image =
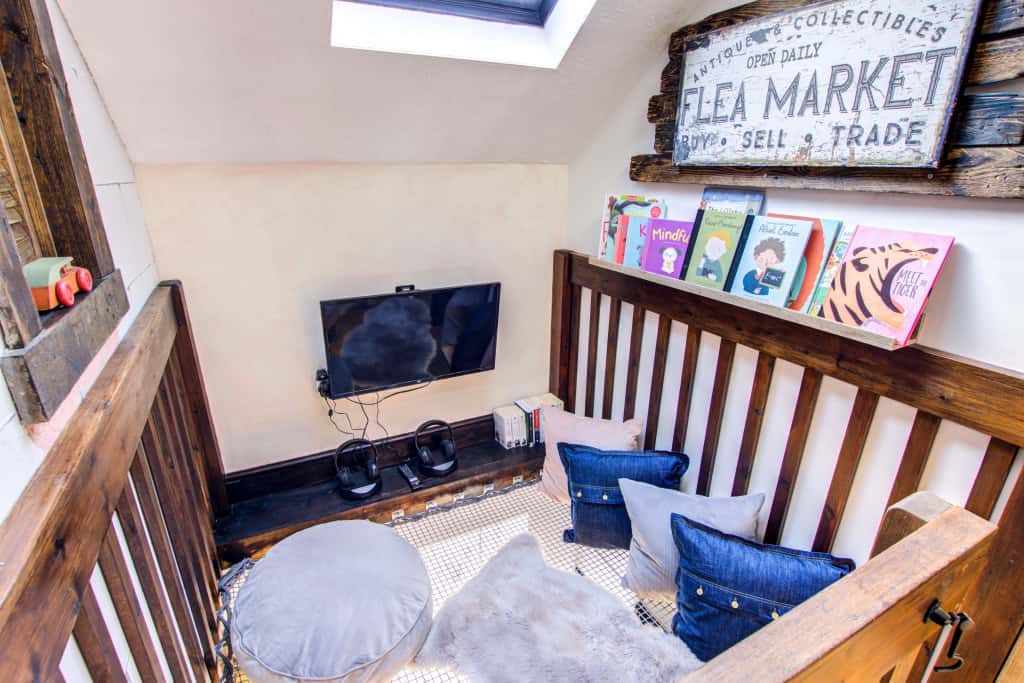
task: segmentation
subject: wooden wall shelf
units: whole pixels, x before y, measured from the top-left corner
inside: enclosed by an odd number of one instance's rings
[[[606,269],[675,289],[769,316],[890,351],[905,347],[899,345],[890,337],[803,313],[789,309],[766,304],[733,294],[662,276],[642,270],[613,263],[590,256],[588,261],[590,265]],[[914,345],[913,339],[907,346]]]

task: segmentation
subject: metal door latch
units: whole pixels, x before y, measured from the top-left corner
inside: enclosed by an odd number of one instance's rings
[[[976,623],[964,612],[951,613],[941,608],[940,600],[935,600],[931,605],[926,613],[924,620],[943,627],[933,649],[927,666],[925,670],[924,680],[926,681],[932,672],[949,672],[958,670],[963,666],[964,658],[958,651],[961,639],[965,631],[970,630]],[[948,638],[949,646],[945,656],[951,663],[938,666],[938,660]]]

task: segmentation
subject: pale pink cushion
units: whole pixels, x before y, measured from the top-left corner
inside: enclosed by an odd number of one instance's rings
[[[553,406],[546,406],[541,409],[542,429],[546,451],[540,488],[546,495],[560,502],[570,502],[567,478],[556,447],[559,442],[585,445],[604,450],[620,450],[635,451],[640,449],[643,422],[636,418],[623,422],[578,416]]]

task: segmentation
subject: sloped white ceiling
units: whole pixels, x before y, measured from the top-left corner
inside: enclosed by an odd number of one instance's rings
[[[667,38],[674,29],[731,2],[690,0],[599,0],[557,71],[424,57],[346,50],[329,47],[331,0],[60,0],[61,6],[131,156],[136,163],[291,162],[423,162],[443,161],[568,163],[640,74],[664,53]]]

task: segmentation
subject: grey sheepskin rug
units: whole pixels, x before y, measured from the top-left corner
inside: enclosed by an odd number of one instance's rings
[[[441,610],[415,664],[422,666],[447,666],[479,683],[584,682],[606,681],[610,683],[675,681],[702,665],[681,640],[654,627],[644,625],[612,595],[586,578],[546,566],[535,537],[525,534],[512,539],[458,594],[449,599]]]

